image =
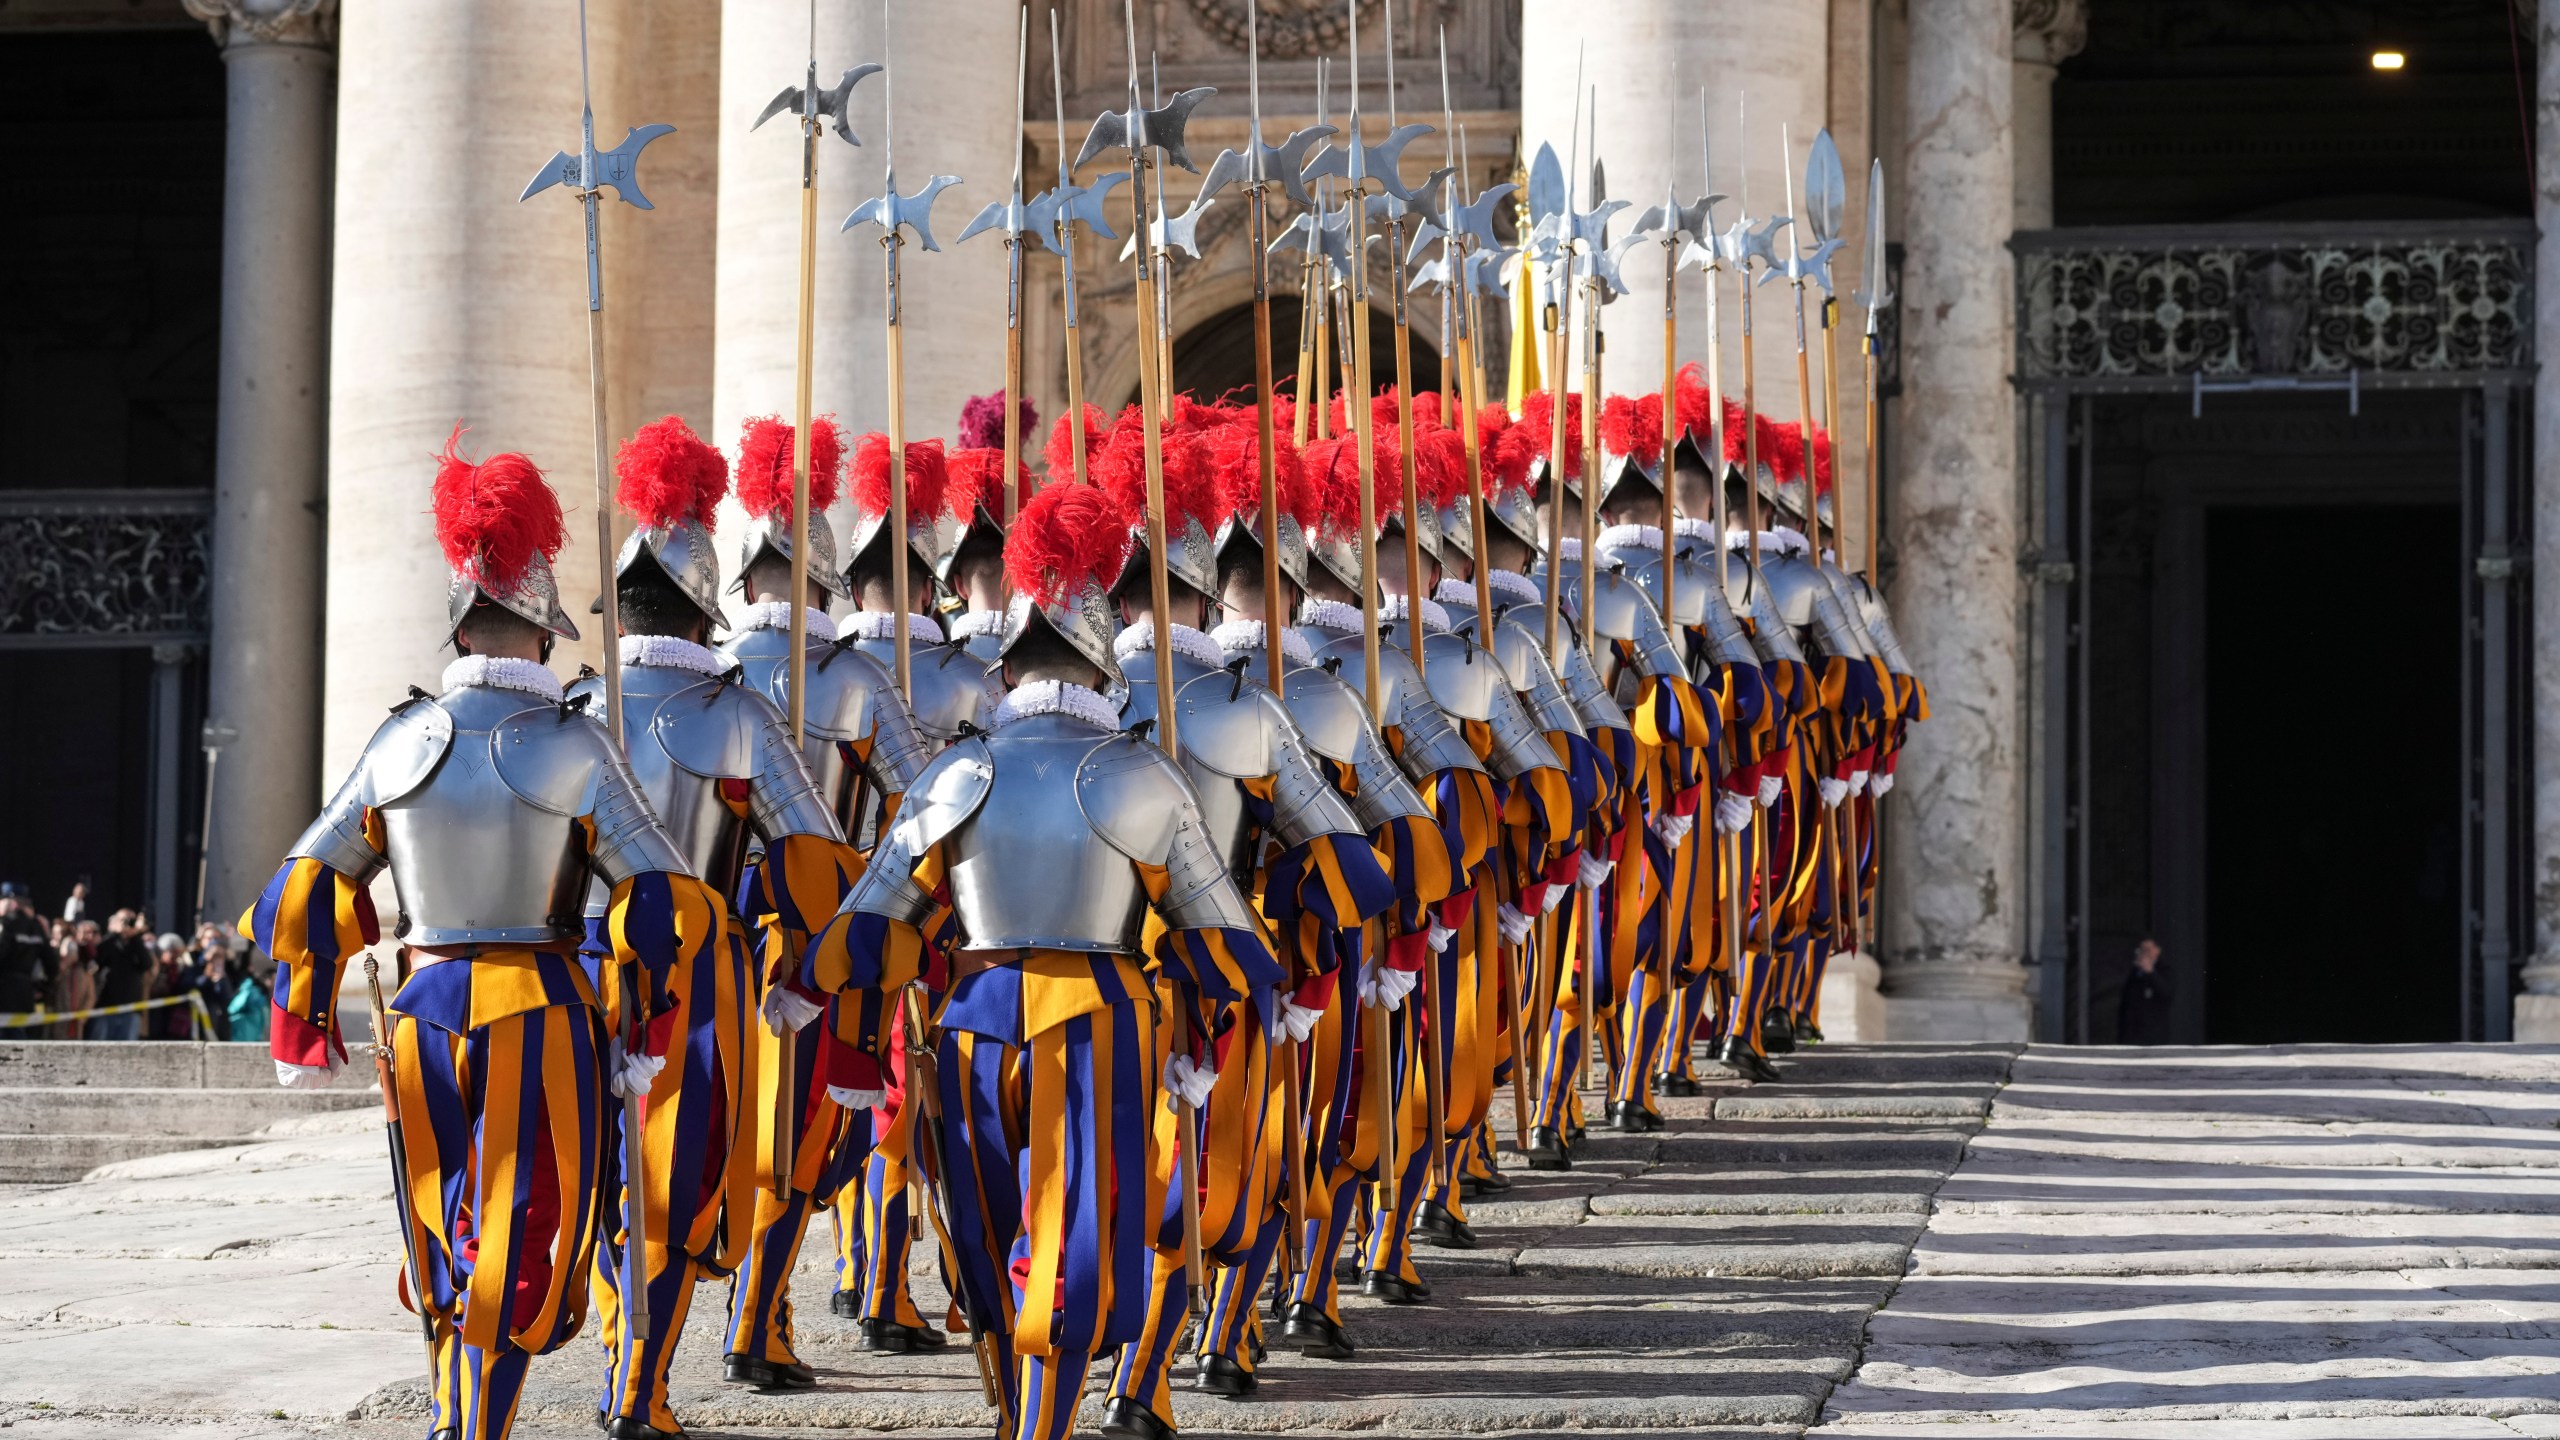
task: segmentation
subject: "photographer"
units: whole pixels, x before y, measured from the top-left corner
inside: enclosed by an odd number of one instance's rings
[[[98,974],[97,1006],[104,1007],[135,1003],[145,999],[148,980],[156,964],[138,912],[128,909],[115,912],[109,920],[104,937],[97,937],[95,922],[81,921],[74,932],[83,938],[84,949],[93,944]],[[100,1017],[87,1027],[87,1039],[132,1040],[140,1037],[142,1016],[137,1012]]]
[[[52,973],[53,950],[44,920],[36,914],[22,887],[14,883],[0,884],[0,1014],[22,1014],[32,1011],[47,989]],[[41,1034],[41,1026],[0,1027],[0,1038],[35,1038]]]

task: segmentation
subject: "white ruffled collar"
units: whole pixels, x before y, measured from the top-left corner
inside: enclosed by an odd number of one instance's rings
[[[1660,551],[1664,542],[1661,531],[1656,525],[1620,524],[1610,526],[1601,531],[1597,538],[1597,548],[1603,552],[1628,549]]]
[[[440,685],[446,693],[469,685],[514,690],[555,703],[564,699],[563,686],[553,671],[539,661],[518,658],[465,655],[452,660],[444,669]]]
[[[1436,588],[1434,598],[1444,606],[1472,608],[1477,604],[1477,592],[1470,582],[1444,577]]]
[[[1333,600],[1310,597],[1302,605],[1298,623],[1347,634],[1361,634],[1365,625],[1361,606]]]
[[[968,610],[954,617],[950,626],[950,638],[954,643],[981,635],[996,635],[1002,632],[1007,612],[1000,610]]]
[[[841,633],[857,641],[884,641],[892,638],[895,614],[887,611],[858,611],[846,618],[841,627]],[[907,616],[909,638],[916,643],[941,644],[946,640],[941,627],[930,617],[909,612]]]
[[[1062,713],[1108,730],[1120,729],[1119,712],[1102,695],[1088,688],[1052,679],[1026,683],[1012,690],[993,711],[986,727],[993,732],[1011,723],[1037,715]]]
[[[1712,540],[1714,531],[1710,520],[1694,517],[1682,517],[1674,522],[1673,531],[1676,539]]]
[[[1536,583],[1523,574],[1507,570],[1488,571],[1489,583],[1496,596],[1522,603],[1543,603],[1543,594]]]
[[[1451,628],[1447,609],[1433,600],[1424,597],[1419,604],[1426,631],[1448,632]],[[1381,621],[1392,622],[1404,620],[1409,612],[1408,597],[1394,594],[1385,595],[1381,611]]]
[[[1190,625],[1172,624],[1167,627],[1172,638],[1172,648],[1176,654],[1211,669],[1222,668],[1226,661],[1218,645],[1206,634]],[[1134,656],[1153,652],[1156,630],[1152,623],[1142,623],[1126,627],[1114,640],[1114,656],[1125,662]]]
[[[1256,620],[1231,620],[1218,624],[1208,634],[1223,654],[1267,655],[1267,628],[1265,622]],[[1312,648],[1305,638],[1293,628],[1283,628],[1280,633],[1284,663],[1289,665],[1310,666],[1315,663]]]
[[[1557,553],[1563,563],[1578,564],[1582,554],[1581,538],[1577,535],[1560,537],[1556,546]]]
[[[1800,532],[1786,526],[1775,526],[1757,533],[1757,548],[1764,553],[1793,554],[1804,554],[1809,547],[1806,537]],[[1755,533],[1744,530],[1727,530],[1725,537],[1727,550],[1741,550],[1751,547]]]
[[[627,635],[620,638],[619,655],[622,665],[660,666],[684,669],[715,677],[730,669],[732,663],[706,647],[674,636],[658,635]]]
[[[792,608],[787,601],[755,602],[748,607],[745,620],[734,633],[763,629],[787,629],[791,622]],[[831,642],[837,638],[838,631],[834,620],[824,611],[815,607],[805,607],[808,638],[815,643]]]

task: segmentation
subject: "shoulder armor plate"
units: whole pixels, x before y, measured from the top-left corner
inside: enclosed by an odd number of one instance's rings
[[[1318,668],[1300,666],[1289,670],[1283,675],[1284,697],[1289,712],[1314,752],[1339,763],[1355,763],[1364,752],[1368,716],[1358,693],[1334,675]]]
[[[492,757],[500,780],[520,799],[538,809],[564,816],[583,816],[594,810],[600,762],[606,750],[603,733],[597,723],[547,705],[523,710],[501,722],[491,733]]]
[[[1198,803],[1177,768],[1152,744],[1122,734],[1101,740],[1080,761],[1075,779],[1076,800],[1090,827],[1124,855],[1143,864],[1163,866],[1185,812],[1196,815]]]
[[[1493,654],[1454,634],[1437,634],[1427,637],[1425,647],[1425,674],[1433,699],[1452,716],[1462,720],[1482,722],[1492,719],[1499,695],[1511,689],[1511,680]]]
[[[453,742],[454,726],[452,715],[433,699],[416,699],[401,706],[380,727],[362,754],[362,804],[379,807],[410,793],[432,773]]]
[[[754,774],[756,759],[757,717],[742,693],[733,693],[725,682],[713,679],[688,687],[666,698],[649,724],[651,736],[678,767],[700,777],[720,779],[746,779]]]
[[[1261,683],[1222,672],[1196,676],[1177,688],[1177,732],[1184,759],[1233,780],[1256,780],[1272,775],[1276,769],[1279,733],[1288,721],[1276,698]]]
[[[897,845],[911,857],[921,857],[977,811],[991,790],[995,768],[987,745],[982,736],[972,736],[949,747],[932,761],[908,793],[891,834]]]

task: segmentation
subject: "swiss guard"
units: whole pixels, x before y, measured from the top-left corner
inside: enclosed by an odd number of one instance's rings
[[[457,431],[440,458],[433,491],[437,534],[452,575],[447,612],[454,651],[439,693],[400,702],[240,925],[280,966],[270,1050],[289,1089],[325,1084],[346,1060],[345,1027],[336,1005],[346,964],[381,938],[367,887],[386,868],[398,895],[399,990],[388,1006],[384,1084],[394,1116],[394,1169],[407,1263],[403,1299],[423,1315],[432,1354],[431,1431],[460,1440],[502,1440],[509,1432],[530,1359],[568,1342],[585,1320],[590,1268],[615,1285],[666,1270],[663,1215],[597,1204],[618,1150],[614,1099],[651,1091],[693,1063],[667,1064],[690,1039],[683,977],[720,966],[729,946],[723,899],[702,884],[607,735],[566,695],[547,663],[554,640],[579,634],[561,607],[551,564],[564,538],[559,504],[533,463],[520,453],[464,460]],[[591,979],[578,957],[591,882],[602,899],[600,979]],[[674,1426],[625,1413],[597,1418],[619,1440]],[[638,1248],[597,1232],[615,1216],[649,1240]],[[662,1142],[647,1156],[655,1186],[677,1156]]]

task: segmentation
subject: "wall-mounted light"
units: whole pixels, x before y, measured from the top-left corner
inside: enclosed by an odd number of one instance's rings
[[[2394,50],[2376,50],[2370,57],[2371,67],[2377,71],[2400,71],[2406,66],[2405,53]]]

